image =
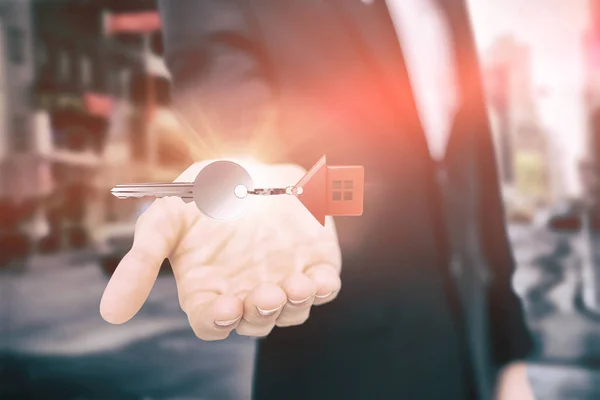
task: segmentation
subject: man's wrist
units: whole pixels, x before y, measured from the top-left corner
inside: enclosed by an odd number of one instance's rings
[[[495,400],[510,400],[514,399],[525,400],[535,400],[531,383],[529,378],[527,364],[521,361],[517,361],[507,365],[500,370],[496,382],[496,389]]]

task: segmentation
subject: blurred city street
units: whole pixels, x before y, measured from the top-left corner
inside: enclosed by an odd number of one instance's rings
[[[114,185],[138,182],[170,182],[195,161],[213,157],[200,138],[186,136],[188,121],[181,121],[173,109],[172,77],[164,59],[163,24],[154,0],[0,0],[0,400],[40,399],[75,400],[250,400],[256,340],[233,335],[225,341],[205,342],[195,337],[180,307],[172,274],[161,275],[141,312],[126,324],[114,327],[100,318],[99,303],[110,274],[132,243],[135,221],[150,203],[118,199],[109,192]],[[582,305],[583,261],[587,254],[593,268],[600,270],[600,237],[586,250],[581,235],[552,232],[537,216],[587,195],[598,197],[600,156],[600,0],[470,1],[469,5],[477,47],[511,244],[517,266],[512,285],[521,299],[538,349],[529,362],[529,377],[539,400],[600,399],[600,310],[596,316]]]
[[[530,327],[538,346],[538,351],[531,363],[529,370],[529,377],[538,399],[595,399],[600,397],[600,319],[592,319],[580,311],[576,305],[576,300],[580,283],[580,262],[577,250],[577,237],[573,235],[563,235],[529,227],[511,226],[509,232],[515,258],[518,267],[513,279],[513,287],[522,299]]]
[[[122,326],[113,326],[102,320],[98,310],[99,301],[107,280],[95,262],[88,257],[58,256],[37,258],[25,269],[18,267],[1,272],[0,281],[1,304],[0,343],[0,399],[249,399],[254,347],[253,340],[233,336],[224,342],[204,342],[197,339],[190,329],[185,316],[179,307],[173,277],[160,277],[146,305],[134,319]]]
[[[160,277],[147,303],[134,319],[120,327],[103,322],[97,308],[108,278],[91,255],[83,251],[33,257],[27,266],[17,265],[2,271],[0,276],[1,312],[0,335],[2,399],[40,398],[57,399],[244,399],[250,396],[254,340],[234,336],[223,342],[202,342],[194,336],[178,303],[174,280],[170,275]],[[600,324],[582,315],[574,305],[578,280],[576,260],[568,250],[573,238],[547,233],[536,232],[532,227],[511,227],[511,237],[519,267],[514,280],[515,289],[524,300],[531,328],[539,344],[540,352],[529,368],[530,377],[539,399],[592,399],[600,397]],[[561,240],[565,245],[556,245]]]

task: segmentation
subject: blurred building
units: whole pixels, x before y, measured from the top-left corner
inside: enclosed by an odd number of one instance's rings
[[[103,211],[97,214],[95,224],[102,221],[109,222],[121,219],[129,220],[132,208],[136,207],[135,201],[118,199],[111,195],[109,189],[118,183],[149,182],[167,182],[172,180],[192,163],[187,147],[182,127],[171,110],[170,77],[163,60],[161,22],[153,1],[121,2],[105,2],[108,6],[103,13],[104,34],[136,60],[136,68],[128,69],[127,80],[128,95],[118,101],[112,115],[107,142],[104,152],[105,165],[99,179],[102,195],[96,198],[95,209]]]
[[[551,151],[548,135],[541,126],[536,104],[538,95],[534,87],[532,76],[530,49],[510,35],[499,38],[483,55],[484,74],[490,119],[492,126],[501,176],[505,191],[515,197],[520,197],[519,202],[534,204],[551,202],[553,195],[551,176],[549,170]]]
[[[46,114],[51,145],[51,174],[55,189],[44,205],[51,232],[42,246],[47,250],[85,246],[87,238],[85,222],[89,200],[98,194],[94,183],[102,163],[101,157],[115,96],[122,95],[117,68],[110,68],[109,46],[102,38],[101,8],[89,2],[58,0],[48,1],[36,0],[32,12],[32,18],[35,28],[35,62],[36,80],[31,92],[36,109]]]
[[[36,24],[39,80],[36,88],[37,104],[48,111],[50,115],[54,146],[64,157],[55,158],[53,173],[56,186],[48,215],[55,234],[49,237],[50,247],[85,246],[87,233],[102,223],[125,217],[133,205],[131,201],[119,201],[110,194],[110,188],[117,183],[170,180],[191,163],[184,153],[167,160],[164,156],[171,148],[159,143],[161,136],[167,136],[177,142],[176,135],[165,131],[179,129],[169,120],[170,92],[170,81],[162,60],[160,20],[153,1],[97,0],[93,1],[53,0],[40,3],[36,11]]]
[[[29,246],[26,236],[42,236],[47,232],[38,205],[51,190],[48,163],[42,155],[44,148],[44,139],[36,134],[37,117],[29,94],[35,77],[34,54],[34,32],[31,19],[33,3],[28,0],[3,0],[0,4],[0,244],[1,263],[13,255],[23,255]]]
[[[600,169],[600,0],[590,0],[590,14],[589,29],[584,32],[583,41],[583,51],[585,59],[585,101],[588,114],[588,129],[589,133],[588,140],[588,158],[594,162],[596,171]]]
[[[87,245],[90,230],[100,223],[118,218],[118,211],[127,209],[127,201],[115,205],[109,189],[116,183],[171,180],[191,163],[180,134],[180,127],[170,111],[170,81],[162,60],[162,44],[159,18],[154,0],[5,0],[0,3],[0,211],[3,229],[18,232],[35,242],[43,235],[40,250],[54,251]]]

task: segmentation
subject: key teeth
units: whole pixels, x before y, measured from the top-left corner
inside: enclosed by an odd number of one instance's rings
[[[126,195],[124,195],[120,193],[117,191],[111,191],[111,194],[117,198],[120,199],[137,198],[141,198],[145,196],[144,194],[139,194],[129,193]]]
[[[161,198],[174,197],[181,198],[186,203],[192,202],[194,198],[193,187],[186,183],[176,183],[174,184],[145,184],[123,185],[116,185],[111,190],[112,195],[119,199],[127,199],[132,198],[136,199],[147,198],[152,198],[156,199]]]
[[[119,199],[142,198],[146,197],[158,199],[159,198],[176,197],[182,199],[186,203],[190,203],[194,201],[193,194],[188,192],[188,196],[181,196],[176,194],[170,195],[160,195],[156,196],[149,193],[139,193],[129,192],[124,196],[116,187],[111,190],[112,195]]]

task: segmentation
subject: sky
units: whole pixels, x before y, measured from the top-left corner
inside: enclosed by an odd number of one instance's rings
[[[530,46],[532,51],[532,65],[535,87],[549,91],[549,95],[539,99],[538,106],[543,125],[549,132],[557,147],[564,150],[563,165],[567,191],[575,193],[579,190],[576,168],[576,161],[583,156],[584,146],[585,118],[582,95],[584,63],[583,65],[582,35],[589,22],[588,0],[468,0],[477,41],[480,51],[488,47],[499,35],[512,34]]]

